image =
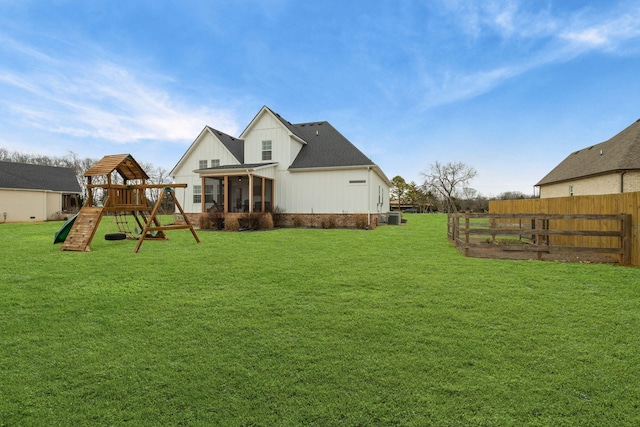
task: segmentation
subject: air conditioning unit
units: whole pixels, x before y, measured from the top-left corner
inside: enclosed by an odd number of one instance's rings
[[[401,222],[401,213],[399,212],[389,212],[388,217],[388,224],[391,225],[399,225]]]

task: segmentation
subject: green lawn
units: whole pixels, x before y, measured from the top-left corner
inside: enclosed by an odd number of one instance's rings
[[[264,232],[199,232],[202,243],[197,245],[188,230],[169,232],[170,241],[146,241],[137,255],[132,253],[135,241],[105,241],[101,235],[114,229],[105,218],[90,253],[61,252],[51,241],[60,223],[0,225],[0,425],[236,425],[293,426],[303,425],[502,426],[635,426],[640,425],[640,269],[603,265],[465,258],[446,241],[446,217],[439,215],[409,215],[406,226],[386,226],[371,230],[284,229]]]

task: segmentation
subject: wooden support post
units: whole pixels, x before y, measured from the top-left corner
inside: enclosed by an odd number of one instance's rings
[[[193,227],[174,194],[174,190],[168,187],[161,192],[149,218],[146,221],[144,228],[136,246],[133,252],[137,254],[147,234],[151,231],[158,231],[162,232],[168,229],[180,229],[189,228],[197,243],[201,243]],[[157,214],[161,205],[162,201],[166,194],[169,194],[172,198],[183,217],[185,221],[186,225],[172,226],[161,226],[157,218]],[[152,223],[156,225],[156,227],[152,227]]]
[[[224,212],[225,214],[229,213],[229,179],[228,175],[225,175],[224,178],[223,190],[224,194],[223,196]]]
[[[193,236],[197,243],[200,243],[200,240],[195,231],[192,224],[191,223],[183,210],[183,209],[179,203],[173,192],[169,193],[172,197],[176,206],[179,210],[183,217],[185,221],[186,225],[188,225],[191,232]]]
[[[264,213],[265,213],[265,189],[266,179],[263,177],[261,177],[261,212]]]

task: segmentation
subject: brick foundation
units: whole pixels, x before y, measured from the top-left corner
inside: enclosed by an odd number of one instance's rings
[[[298,227],[321,228],[357,228],[364,229],[367,225],[367,214],[285,214],[278,214],[280,220],[277,226],[291,228]],[[193,226],[200,229],[207,221],[202,219],[203,213],[186,213],[186,215]],[[370,220],[369,229],[373,229],[377,227],[380,222],[379,214],[370,214]],[[180,214],[174,214],[174,220],[176,224],[183,224],[184,220]],[[248,214],[229,213],[226,217],[235,217],[239,219],[244,217]]]

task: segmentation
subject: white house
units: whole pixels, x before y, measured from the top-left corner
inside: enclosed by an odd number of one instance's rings
[[[226,214],[270,212],[277,208],[289,214],[304,215],[344,215],[367,214],[369,224],[378,222],[377,215],[389,211],[389,190],[391,183],[382,170],[326,121],[292,124],[264,106],[237,139],[208,126],[204,128],[170,173],[176,183],[186,183],[188,187],[176,194],[186,213],[200,214],[217,208]]]

